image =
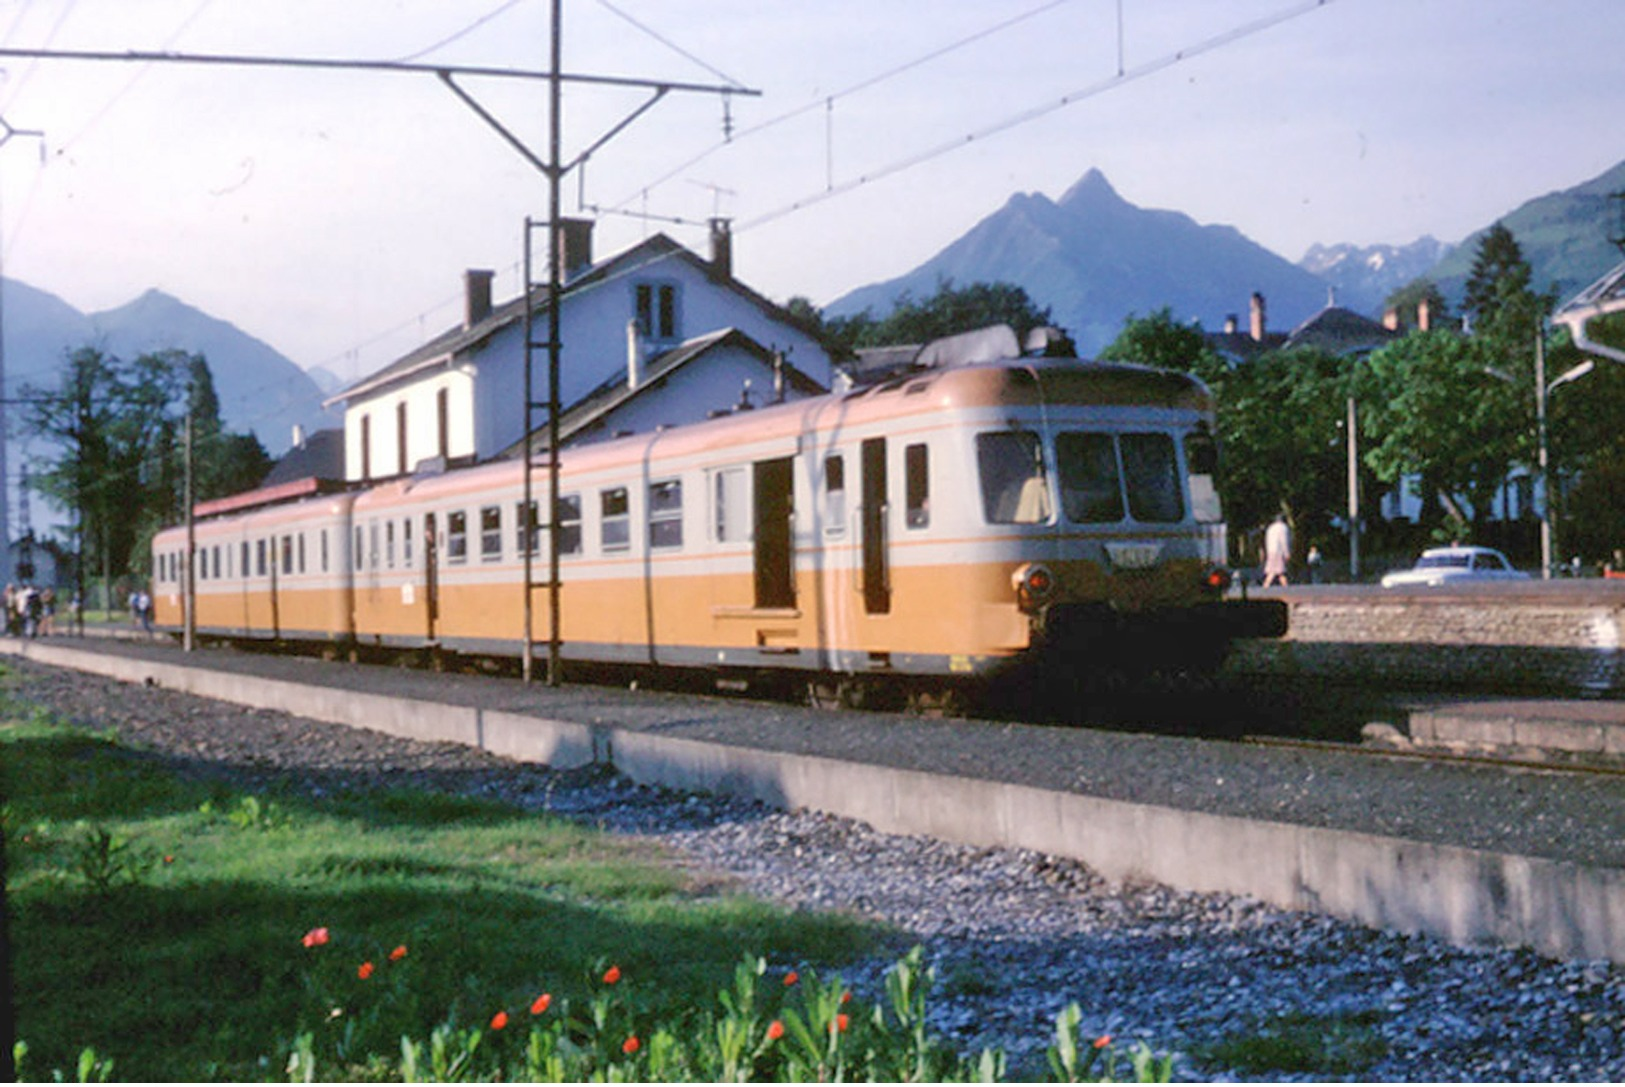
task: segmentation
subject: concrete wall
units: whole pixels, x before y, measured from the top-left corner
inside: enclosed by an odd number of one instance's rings
[[[1625,600],[1615,593],[1599,594],[1594,602],[1577,595],[1563,598],[1473,598],[1407,595],[1384,598],[1339,599],[1331,595],[1286,596],[1290,608],[1289,635],[1279,642],[1251,641],[1238,643],[1230,667],[1245,673],[1308,675],[1466,689],[1565,691],[1625,695],[1625,653],[1621,650],[1625,625]]]
[[[1076,859],[1114,880],[1150,880],[1186,890],[1247,895],[1282,907],[1322,912],[1377,927],[1426,934],[1461,944],[1520,944],[1555,957],[1625,961],[1625,871],[1348,832],[1196,813],[1014,785],[674,738],[631,730],[450,706],[92,653],[56,643],[2,641],[0,650],[42,662],[412,738],[470,743],[506,757],[567,767],[603,761],[640,783],[749,797],[782,808],[806,807],[867,822],[883,832],[929,836],[975,845],[1025,848]]]

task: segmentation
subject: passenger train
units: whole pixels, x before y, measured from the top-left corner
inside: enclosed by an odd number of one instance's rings
[[[869,385],[562,450],[558,518],[562,660],[706,670],[735,678],[769,675],[806,681],[816,700],[849,702],[874,689],[967,690],[1001,677],[1074,679],[1108,669],[1213,669],[1233,639],[1284,634],[1285,608],[1278,600],[1227,600],[1226,536],[1214,484],[1213,398],[1205,386],[1187,373],[1022,354],[1012,333],[993,361],[939,364]],[[524,642],[524,549],[530,549],[537,581],[549,570],[547,514],[526,516],[521,459],[395,479],[245,508],[255,497],[227,500],[194,520],[196,631],[211,636],[519,656]],[[170,630],[184,623],[185,528],[166,529],[153,540],[155,619]],[[549,592],[532,586],[533,636],[546,653]],[[546,469],[533,466],[534,495],[547,495]]]

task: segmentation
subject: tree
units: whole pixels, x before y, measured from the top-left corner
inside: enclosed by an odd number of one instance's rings
[[[189,396],[194,413],[194,463],[198,466],[196,496],[202,499],[250,486],[262,478],[269,459],[252,435],[228,434],[221,427],[212,379],[204,358],[178,351],[147,353],[128,363],[91,346],[70,353],[56,389],[30,389],[25,430],[60,452],[38,457],[32,467],[34,487],[55,506],[78,515],[85,569],[100,571],[105,580],[129,570],[145,571],[148,559],[143,545],[160,525],[176,521],[184,511],[182,433]]]
[[[895,298],[893,310],[884,318],[876,320],[867,310],[854,317],[833,319],[824,323],[825,334],[836,344],[847,349],[927,342],[932,340],[998,324],[1007,324],[1023,339],[1031,329],[1052,324],[1049,307],[1038,307],[1020,286],[1001,282],[979,282],[957,289],[949,278],[939,279],[937,293],[917,303],[907,291]]]
[[[1212,382],[1228,369],[1209,343],[1198,322],[1187,325],[1179,323],[1172,317],[1171,308],[1166,306],[1143,318],[1130,314],[1118,336],[1099,353],[1100,360],[1121,362],[1194,372]]]
[[[1437,330],[1413,333],[1374,352],[1362,370],[1358,398],[1365,407],[1361,430],[1366,438],[1365,459],[1383,481],[1393,484],[1410,475],[1422,479],[1424,502],[1440,494],[1458,516],[1478,527],[1487,519],[1496,493],[1514,464],[1527,458],[1531,440],[1521,402],[1529,397],[1524,386],[1496,379],[1490,372],[1498,361],[1492,341]]]

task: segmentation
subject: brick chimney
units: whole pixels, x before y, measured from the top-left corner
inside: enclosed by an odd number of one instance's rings
[[[1224,321],[1223,328],[1223,332],[1228,335],[1234,335],[1238,330],[1239,324],[1237,315],[1233,314],[1228,314]]]
[[[1400,320],[1398,312],[1396,308],[1390,307],[1384,311],[1382,322],[1384,328],[1390,331],[1399,331],[1400,327]]]
[[[465,297],[465,308],[464,329],[472,328],[492,313],[492,285],[494,274],[492,270],[478,269],[467,269],[464,275]]]
[[[592,232],[594,224],[592,220],[564,218],[560,220],[559,263],[561,281],[566,281],[580,271],[592,265]]]
[[[1424,297],[1419,301],[1417,309],[1417,328],[1422,331],[1429,331],[1431,327],[1431,307],[1428,299]]]
[[[709,222],[710,228],[711,264],[710,272],[713,279],[725,283],[732,280],[731,232],[731,220],[724,218],[711,218]]]
[[[1255,342],[1262,343],[1265,337],[1266,323],[1266,308],[1264,296],[1259,292],[1255,292],[1251,295],[1250,304],[1250,335]]]

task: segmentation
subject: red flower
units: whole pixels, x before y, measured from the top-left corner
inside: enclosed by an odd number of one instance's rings
[[[615,985],[621,978],[622,974],[618,965],[612,965],[602,976],[603,983],[609,985]]]
[[[794,986],[800,978],[796,971],[792,970],[786,974],[782,983],[787,987]]]
[[[838,1002],[842,1005],[846,1005],[851,1001],[852,995],[850,991],[843,991],[843,992]]]
[[[508,1025],[509,1019],[508,1015],[505,1010],[495,1014],[490,1021],[490,1028],[495,1031],[501,1031]]]
[[[835,1019],[835,1028],[837,1032],[846,1032],[849,1026],[849,1016],[845,1013],[838,1013]]]
[[[362,980],[366,980],[371,977],[374,972],[374,964],[370,961],[365,961],[358,967],[357,974],[358,978]]]
[[[302,942],[305,947],[310,948],[327,944],[330,938],[329,930],[325,927],[319,927],[311,930],[303,936]]]
[[[399,945],[390,952],[389,957],[389,961],[398,961],[404,958],[408,953],[408,948],[404,945]]]
[[[623,1043],[621,1048],[623,1053],[629,1055],[636,1053],[641,1047],[641,1042],[635,1034],[627,1038]]]
[[[1111,1036],[1109,1035],[1102,1035],[1093,1042],[1093,1048],[1097,1050],[1107,1047],[1111,1042]]]
[[[769,1041],[775,1041],[781,1038],[785,1034],[785,1029],[782,1022],[778,1020],[772,1021],[767,1029],[766,1036]]]
[[[551,1005],[552,998],[550,993],[543,993],[537,997],[530,1006],[530,1013],[535,1016],[543,1015]]]
[[[168,865],[173,864],[175,859],[173,855],[165,855],[163,858],[163,864]]]

